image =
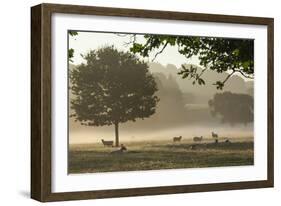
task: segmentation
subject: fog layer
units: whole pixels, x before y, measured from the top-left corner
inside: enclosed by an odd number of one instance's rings
[[[253,124],[243,125],[237,125],[231,126],[226,123],[222,123],[220,119],[211,115],[208,101],[213,98],[214,94],[221,92],[229,91],[235,93],[239,93],[253,95],[253,81],[245,81],[242,77],[235,75],[230,78],[222,91],[216,89],[216,87],[211,84],[218,80],[224,79],[227,74],[223,73],[219,74],[212,71],[206,71],[204,78],[207,85],[193,85],[189,79],[183,79],[177,74],[178,68],[171,64],[164,66],[158,63],[150,63],[149,68],[157,83],[158,89],[157,96],[161,99],[157,106],[156,113],[149,118],[143,119],[139,119],[135,122],[129,122],[120,124],[120,142],[125,141],[140,141],[145,140],[149,141],[153,140],[169,140],[176,136],[181,136],[187,139],[197,136],[203,136],[210,139],[212,130],[222,137],[253,137]],[[108,140],[114,140],[114,126],[109,126],[96,127],[94,126],[82,126],[79,122],[75,122],[73,118],[69,118],[69,139],[70,143],[90,143],[99,142],[103,139]],[[69,90],[69,92],[70,99],[74,97]],[[70,65],[70,69],[74,67],[74,65]],[[185,65],[189,67],[192,65]]]

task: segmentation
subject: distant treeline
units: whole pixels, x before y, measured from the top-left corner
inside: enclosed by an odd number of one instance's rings
[[[219,74],[212,71],[208,71],[204,74],[206,81],[206,85],[193,85],[191,80],[187,79],[183,79],[179,76],[177,67],[171,64],[164,66],[158,63],[149,63],[149,69],[156,81],[158,89],[157,94],[160,100],[158,104],[157,103],[156,113],[149,118],[131,123],[126,123],[122,124],[122,128],[133,129],[151,129],[151,130],[178,126],[199,124],[202,125],[208,125],[221,124],[221,117],[212,115],[210,107],[208,103],[214,97],[216,93],[222,93],[228,91],[233,93],[244,94],[253,96],[253,81],[245,81],[242,77],[235,75],[231,77],[223,89],[218,91],[212,84],[212,83],[219,78],[225,79],[226,73]],[[70,119],[71,129],[77,129],[81,128],[80,124]],[[75,65],[70,65],[71,70]],[[186,67],[190,67],[192,65],[185,65]],[[70,92],[70,98],[72,97],[71,90]],[[200,72],[200,67],[197,68]]]

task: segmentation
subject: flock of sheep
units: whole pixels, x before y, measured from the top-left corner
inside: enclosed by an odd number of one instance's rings
[[[120,148],[117,150],[110,152],[113,153],[122,153],[128,149],[124,146],[126,145],[121,144]],[[113,147],[114,141],[108,141],[101,139],[103,140],[101,140],[104,146],[106,146]],[[215,140],[215,143],[218,143],[219,135],[217,133],[213,132],[211,134],[213,139]],[[201,142],[203,140],[203,136],[197,137],[199,136],[195,136],[194,138],[193,136],[193,141],[196,142]],[[177,137],[173,137],[173,142],[181,142],[182,138],[182,136],[175,136]],[[194,144],[196,145],[191,145],[191,149],[195,149],[198,145]],[[225,141],[226,143],[230,143],[230,141],[227,137]]]
[[[211,134],[213,139],[215,140],[215,143],[219,143],[218,142],[219,137],[217,133],[213,132]],[[203,136],[195,136],[194,138],[193,136],[193,141],[196,142],[201,142],[203,140]],[[182,140],[182,136],[177,136],[179,137],[173,137],[173,142],[180,142]],[[226,142],[230,143],[230,141],[227,137],[225,141]]]
[[[106,141],[102,139],[103,140],[101,140],[104,146],[109,146],[113,147],[114,141]],[[213,132],[211,134],[213,139],[215,140],[215,143],[218,143],[218,139],[219,137],[217,133]],[[195,136],[194,138],[193,136],[193,141],[196,142],[201,142],[203,140],[203,136],[197,137],[199,136]],[[179,137],[173,137],[173,142],[180,142],[182,140],[182,136],[177,136]],[[231,141],[226,138],[225,142],[229,142]]]

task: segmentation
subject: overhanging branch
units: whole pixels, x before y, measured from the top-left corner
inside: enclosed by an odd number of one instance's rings
[[[158,55],[162,53],[168,44],[169,43],[167,40],[166,42],[160,51],[156,53],[153,59],[152,58],[152,62],[155,60]]]

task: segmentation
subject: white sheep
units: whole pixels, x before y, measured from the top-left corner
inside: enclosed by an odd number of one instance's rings
[[[202,141],[203,140],[203,136],[199,137],[195,136],[194,138],[193,136],[193,141],[198,142]]]
[[[180,142],[182,138],[182,136],[178,136],[180,137],[173,137],[173,142],[178,142],[176,141]]]

